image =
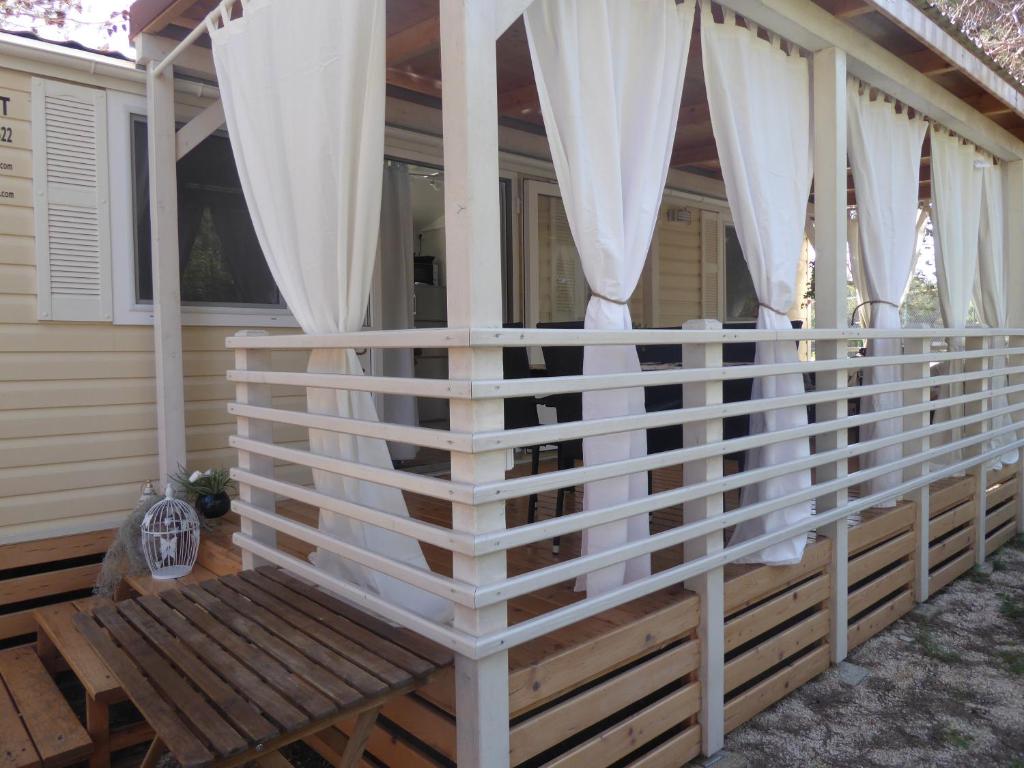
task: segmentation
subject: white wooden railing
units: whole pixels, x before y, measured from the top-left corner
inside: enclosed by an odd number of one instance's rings
[[[238,419],[238,466],[232,473],[241,490],[236,507],[244,523],[235,540],[250,562],[274,562],[471,659],[482,659],[665,587],[684,582],[702,595],[704,719],[713,718],[721,696],[723,565],[810,530],[825,530],[832,539],[832,657],[842,659],[846,648],[846,521],[850,516],[897,496],[917,501],[920,530],[928,531],[928,484],[970,470],[978,474],[979,516],[985,516],[985,463],[1008,450],[989,443],[997,434],[1012,434],[1011,449],[1023,442],[1015,424],[1024,409],[1024,329],[970,329],[954,331],[960,341],[935,352],[933,342],[947,339],[945,329],[756,331],[726,330],[701,320],[681,330],[604,331],[458,328],[307,336],[241,334],[227,340],[236,353],[236,368],[227,375],[237,386],[237,398],[228,408]],[[498,403],[504,398],[682,384],[683,408],[640,415],[472,433],[360,421],[274,408],[271,401],[274,388],[319,387]],[[682,345],[682,367],[630,374],[509,379],[403,379],[272,371],[270,350],[309,350],[319,348],[446,348],[453,354],[506,347],[617,345]],[[683,425],[684,447],[631,460],[475,484],[318,456],[301,447],[273,444],[273,424],[370,436],[449,452],[454,463],[517,448],[671,425]],[[309,486],[275,477],[275,464],[308,467],[393,487],[448,503],[479,507],[612,477],[683,465],[684,485],[632,501],[480,534],[407,518],[323,495]],[[414,567],[330,538],[312,527],[276,513],[276,499],[291,499],[394,531],[468,559],[493,558],[518,547],[682,504],[680,525],[605,551],[571,558],[479,586]],[[288,535],[450,600],[461,611],[502,609],[508,601],[640,555],[684,544],[685,556],[675,565],[596,597],[585,598],[511,625],[490,623],[478,634],[430,621],[321,571],[276,547],[275,532]],[[817,390],[796,396],[722,404],[722,381],[760,376],[815,372]],[[722,365],[723,345],[768,340],[809,342],[816,351],[815,360],[783,365]],[[818,420],[797,428],[722,440],[722,419],[772,409],[815,404]],[[800,461],[724,475],[723,455],[773,443],[814,437],[816,450]],[[728,548],[723,545],[723,530],[732,525],[811,499],[817,500],[814,518]],[[754,482],[814,468],[813,487],[725,512],[724,494]],[[850,339],[900,337],[904,353],[886,357],[847,357]],[[901,391],[902,407],[847,417],[848,399]],[[847,445],[847,429],[901,417],[904,430],[893,436]],[[900,365],[902,382],[848,387],[850,373],[882,365]],[[902,459],[884,466],[850,472],[848,461],[889,445],[902,445]],[[849,490],[896,470],[904,470],[902,484],[884,493],[852,495]],[[916,561],[918,599],[928,598],[928,535],[921,535]],[[931,376],[930,365],[946,361],[964,370]],[[951,407],[951,420],[932,424],[932,411]],[[936,470],[934,462],[961,450],[962,459]],[[1005,413],[1014,420],[994,430],[991,421]],[[993,407],[994,395],[1008,395],[1008,405]],[[931,439],[944,432],[951,438],[934,447]],[[979,562],[986,557],[983,534],[976,555]],[[1018,508],[1018,530],[1024,530],[1024,510]],[[935,386],[941,386],[941,400],[931,399]],[[996,380],[1007,383],[999,392],[991,384]]]

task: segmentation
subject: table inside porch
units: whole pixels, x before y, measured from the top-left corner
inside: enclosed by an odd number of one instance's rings
[[[145,761],[147,768],[166,750],[185,768],[214,765],[223,768],[265,758],[291,743],[349,719],[356,719],[341,765],[357,765],[380,708],[390,700],[425,685],[453,661],[449,651],[408,631],[391,626],[276,568],[266,567],[130,600],[98,606],[75,617],[75,625],[116,677],[156,734]]]

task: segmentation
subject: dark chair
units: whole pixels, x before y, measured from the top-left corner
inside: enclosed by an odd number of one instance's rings
[[[504,425],[506,430],[530,428],[540,426],[537,409],[538,402],[535,397],[526,396],[504,399]],[[529,378],[532,374],[526,347],[503,347],[503,366],[505,379]],[[536,475],[539,471],[539,461],[540,445],[530,447],[531,457],[531,474]],[[537,495],[533,494],[529,497],[528,508],[528,521],[533,522],[535,518],[537,499]],[[517,324],[507,324],[506,327],[522,327]]]
[[[577,376],[583,373],[583,347],[542,346],[542,350],[547,376]],[[582,395],[579,391],[548,396],[540,399],[541,403],[555,408],[558,423],[582,421]],[[558,442],[557,449],[557,469],[561,471],[573,468],[576,462],[583,459],[582,438]],[[538,328],[583,328],[583,321],[573,321],[565,323],[538,323]],[[560,488],[557,493],[556,504],[556,516],[561,516],[564,510],[564,498],[567,488]],[[553,539],[553,552],[558,554],[560,546],[560,536]]]

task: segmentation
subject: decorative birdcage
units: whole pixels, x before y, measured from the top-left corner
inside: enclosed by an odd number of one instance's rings
[[[186,502],[174,497],[172,489],[168,484],[165,494],[165,498],[153,505],[145,515],[141,524],[140,544],[153,578],[163,580],[180,578],[191,572],[197,557],[200,535],[200,522],[196,511]]]

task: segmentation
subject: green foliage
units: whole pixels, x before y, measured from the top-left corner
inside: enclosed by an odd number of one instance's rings
[[[1008,651],[1002,651],[998,655],[1006,667],[1008,672],[1013,675],[1019,677],[1024,677],[1024,658],[1021,654]]]
[[[972,736],[962,733],[952,728],[947,728],[942,735],[945,742],[955,747],[962,749],[966,749],[973,743],[974,739]]]
[[[236,485],[230,477],[229,470],[222,468],[209,469],[201,473],[190,472],[182,467],[178,472],[172,475],[171,479],[177,489],[186,496],[194,500],[201,496],[208,495],[214,495],[231,490]]]
[[[1024,601],[1011,595],[1004,593],[1000,593],[1000,613],[1007,618],[1016,621],[1024,619]]]
[[[957,653],[945,647],[938,643],[926,627],[921,627],[917,633],[917,640],[924,654],[939,661],[947,663],[952,663],[958,661],[959,657]]]

